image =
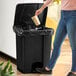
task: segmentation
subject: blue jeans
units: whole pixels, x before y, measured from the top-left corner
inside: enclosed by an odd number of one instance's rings
[[[46,66],[50,69],[53,69],[56,63],[57,59],[58,58],[60,54],[60,50],[62,43],[64,40],[67,34],[68,34],[69,39],[72,51],[72,67],[71,71],[76,72],[76,10],[68,11],[66,11],[62,10],[61,13],[61,17],[56,33],[54,43],[54,47],[51,58],[49,61],[48,65]]]

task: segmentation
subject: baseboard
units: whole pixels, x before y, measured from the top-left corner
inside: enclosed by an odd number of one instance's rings
[[[15,59],[10,56],[9,56],[6,54],[0,51],[0,57],[1,57],[6,60],[8,61],[9,59],[12,63],[16,64],[16,59]]]

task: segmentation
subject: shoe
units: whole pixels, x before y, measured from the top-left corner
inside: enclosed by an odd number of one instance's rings
[[[45,68],[35,68],[35,70],[37,73],[44,74],[52,74],[52,70],[47,71]]]
[[[75,74],[71,72],[69,72],[67,76],[76,76],[76,74]]]

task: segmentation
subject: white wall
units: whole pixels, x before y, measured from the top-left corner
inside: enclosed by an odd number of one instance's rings
[[[15,58],[16,58],[16,46],[15,33],[13,31],[12,27],[14,22],[15,8],[17,3],[20,3],[27,2],[27,3],[31,1],[31,2],[36,3],[34,2],[39,2],[39,3],[43,1],[40,0],[0,0],[0,51],[2,51],[2,52],[7,54]]]

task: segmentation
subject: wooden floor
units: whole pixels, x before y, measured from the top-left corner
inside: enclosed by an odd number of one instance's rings
[[[63,44],[63,45],[61,49],[61,53],[59,58],[56,64],[54,70],[53,68],[53,72],[52,76],[63,76],[67,76],[67,74],[70,70],[71,66],[71,60],[72,62],[71,57],[71,50],[70,46],[69,41],[65,41]],[[18,71],[17,72],[16,65],[12,63],[14,72],[15,72],[15,75],[13,76],[51,76],[51,75],[35,74],[23,74]],[[8,61],[0,57],[0,62],[4,61],[6,63]]]

